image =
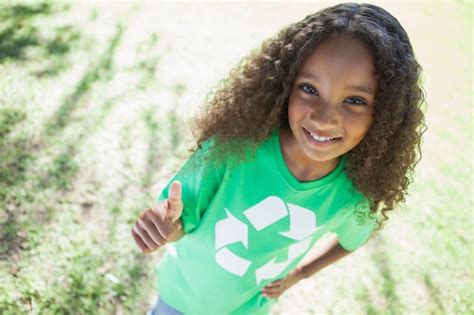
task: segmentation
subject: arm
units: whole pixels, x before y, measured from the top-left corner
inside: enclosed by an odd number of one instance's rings
[[[262,293],[266,298],[275,298],[281,295],[286,290],[301,280],[309,277],[329,265],[350,253],[350,251],[345,250],[339,243],[337,236],[325,244],[323,248],[310,253],[298,266],[291,271],[286,278],[274,282],[263,288]]]
[[[310,277],[317,272],[340,259],[355,250],[363,244],[373,232],[376,223],[375,219],[370,220],[361,226],[358,221],[351,211],[350,214],[346,219],[346,221],[333,231],[338,236],[328,241],[322,248],[315,248],[304,258],[300,264],[291,271],[284,279],[278,280],[266,286],[262,291],[265,297],[279,297],[287,289],[301,280]],[[343,248],[341,244],[345,244]]]
[[[322,269],[351,253],[351,252],[344,249],[339,243],[337,236],[328,242],[323,248],[317,251],[313,254],[308,263],[306,259],[306,261],[299,264],[295,269],[301,274],[301,278],[308,278]]]
[[[132,230],[132,236],[142,252],[148,253],[155,250],[169,242],[176,242],[199,225],[204,212],[214,196],[221,182],[227,167],[225,162],[217,163],[213,160],[208,158],[211,150],[214,146],[214,139],[207,139],[184,164],[168,183],[156,199],[156,205],[146,211],[146,215],[142,214]]]
[[[169,188],[169,195],[167,199],[153,206],[141,214],[134,225],[131,231],[132,236],[140,250],[144,253],[148,253],[153,252],[167,243],[177,241],[184,235],[183,222],[180,217],[183,211],[183,202],[181,196],[181,183],[178,181],[174,181]]]

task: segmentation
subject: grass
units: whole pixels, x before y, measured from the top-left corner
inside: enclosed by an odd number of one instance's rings
[[[110,7],[104,4],[30,3],[7,2],[0,5],[0,314],[143,314],[153,303],[157,293],[154,266],[161,259],[162,251],[144,257],[136,248],[130,236],[130,230],[139,213],[149,206],[178,166],[185,149],[185,120],[197,107],[199,100],[241,55],[286,24],[316,9],[313,5],[276,6],[270,13],[264,4],[254,4],[249,12],[240,4],[206,4],[205,20],[193,19],[198,6],[191,4],[148,4],[116,3]],[[423,146],[423,157],[406,203],[393,216],[385,229],[354,254],[288,290],[272,310],[272,314],[474,314],[472,183],[472,70],[472,44],[466,33],[472,26],[472,3],[421,3],[409,4],[381,3],[397,16],[410,34],[418,58],[424,69],[424,82],[427,93],[426,115],[428,128]],[[245,22],[245,14],[255,18],[255,22]]]

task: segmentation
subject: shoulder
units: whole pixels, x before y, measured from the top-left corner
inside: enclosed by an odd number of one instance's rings
[[[344,190],[346,197],[346,201],[342,210],[346,216],[355,216],[359,222],[363,223],[367,221],[376,221],[376,216],[371,210],[371,205],[370,199],[357,189],[352,182],[344,169],[341,175],[341,185]]]

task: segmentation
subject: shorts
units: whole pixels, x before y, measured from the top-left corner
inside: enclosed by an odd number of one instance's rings
[[[175,309],[166,303],[162,298],[158,297],[157,303],[156,304],[153,309],[147,310],[149,311],[145,314],[148,315],[183,315],[183,313]]]

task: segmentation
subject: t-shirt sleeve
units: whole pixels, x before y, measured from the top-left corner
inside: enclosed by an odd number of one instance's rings
[[[362,201],[348,211],[341,223],[333,232],[337,235],[339,243],[342,247],[348,251],[354,251],[363,245],[370,237],[373,233],[377,225],[376,219],[376,215],[367,216],[370,212],[370,207],[368,201]]]
[[[177,180],[181,181],[182,191],[183,211],[181,217],[185,233],[189,233],[198,226],[205,211],[212,200],[222,180],[225,170],[225,163],[218,165],[205,158],[215,142],[211,139],[203,142],[202,147],[194,152],[193,154],[170,180],[160,194],[156,199],[157,203],[160,203],[168,198],[169,188],[173,181]]]

